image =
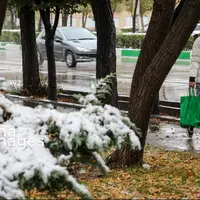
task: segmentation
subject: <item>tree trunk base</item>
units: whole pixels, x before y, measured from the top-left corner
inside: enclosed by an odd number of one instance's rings
[[[128,144],[123,144],[121,148],[120,149],[116,149],[111,155],[107,157],[106,162],[107,165],[112,169],[119,168],[123,168],[133,166],[139,166],[141,167],[143,163],[142,156],[142,151],[137,150],[133,150],[131,146]]]

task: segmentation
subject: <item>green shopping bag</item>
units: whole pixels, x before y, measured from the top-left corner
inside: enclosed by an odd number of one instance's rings
[[[180,126],[184,128],[193,127],[200,128],[200,96],[195,96],[193,87],[192,89],[191,87],[189,90],[189,96],[185,96],[181,97],[180,114]]]

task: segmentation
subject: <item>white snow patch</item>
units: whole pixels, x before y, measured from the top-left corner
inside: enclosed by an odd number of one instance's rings
[[[72,155],[67,156],[63,155],[57,158],[53,157],[49,149],[44,147],[44,142],[48,143],[49,139],[47,133],[48,123],[55,123],[60,129],[59,137],[65,144],[70,154],[70,150],[83,146],[83,142],[90,151],[103,151],[110,145],[111,139],[107,134],[109,130],[112,132],[113,136],[117,141],[119,145],[129,136],[133,148],[141,149],[139,140],[134,131],[129,128],[123,121],[124,118],[121,114],[119,110],[106,104],[105,107],[88,105],[86,108],[82,109],[78,112],[62,113],[52,109],[43,108],[40,106],[35,109],[14,104],[2,95],[0,95],[0,103],[6,110],[12,114],[10,119],[0,125],[0,155],[1,159],[0,166],[0,196],[7,199],[16,198],[24,198],[24,194],[18,187],[18,179],[21,174],[28,180],[34,176],[36,170],[39,171],[44,182],[46,184],[50,175],[56,171],[66,177],[66,179],[72,182],[74,186],[73,188],[79,192],[84,193],[90,196],[89,192],[85,187],[77,183],[75,179],[69,175],[65,168],[62,167],[58,164],[68,161]],[[104,162],[98,154],[94,154],[96,158],[105,168],[108,171]],[[2,119],[3,110],[0,108],[0,116]]]
[[[142,167],[147,170],[150,170],[150,165],[146,164],[143,164]]]

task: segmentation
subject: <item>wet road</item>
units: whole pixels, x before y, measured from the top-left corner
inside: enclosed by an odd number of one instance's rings
[[[147,137],[147,143],[157,147],[161,147],[165,149],[171,150],[175,150],[196,152],[200,152],[200,138],[199,136],[200,130],[195,130],[195,133],[192,139],[189,139],[186,134],[186,129],[182,129],[179,125],[171,124],[166,124],[160,123],[156,130],[150,126],[149,133]],[[66,67],[65,63],[59,62],[56,63],[57,69],[58,86],[68,89],[84,90],[89,91],[91,85],[95,80],[95,62],[78,64],[76,68],[70,68]],[[180,97],[187,94],[188,84],[189,69],[189,65],[179,65],[175,64],[166,79],[160,91],[160,98],[163,100],[179,101]],[[22,73],[21,55],[21,51],[11,50],[7,51],[0,51],[0,77],[5,77],[8,81],[9,84],[16,84],[17,80],[21,80]],[[118,52],[117,69],[119,94],[129,95],[130,88],[132,76],[134,70],[135,64],[134,62],[128,62],[131,60],[124,60],[124,58],[122,62]],[[40,69],[40,72],[44,78],[47,74],[47,64],[46,61]]]
[[[90,91],[91,85],[95,80],[95,62],[87,63],[79,63],[76,68],[69,68],[64,64],[66,63],[58,62],[56,63],[57,71],[57,75],[58,85],[64,89],[69,89]],[[189,65],[181,65],[175,64],[166,79],[160,91],[160,99],[163,100],[179,101],[180,97],[187,94],[188,84],[188,79]],[[16,80],[21,80],[22,73],[21,52],[18,47],[11,46],[7,51],[0,51],[0,76],[5,78],[10,81],[7,83],[15,84]],[[122,60],[120,56],[120,51],[117,51],[117,68],[118,86],[119,94],[125,95],[129,95],[132,77],[135,65],[135,62],[130,62],[130,60],[124,59]],[[47,75],[47,62],[44,62],[43,66],[40,67],[40,71],[44,79]]]
[[[179,125],[171,124],[167,124],[161,123],[157,125],[157,130],[155,130],[155,126],[153,129],[150,123],[150,131],[149,132],[147,136],[147,144],[151,144],[152,146],[164,148],[164,149],[169,150],[187,151],[194,152],[200,152],[200,129],[194,129],[194,134],[192,138],[188,138],[186,134],[186,129],[180,128],[180,126]]]

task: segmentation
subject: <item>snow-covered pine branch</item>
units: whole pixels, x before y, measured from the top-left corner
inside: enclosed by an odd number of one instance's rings
[[[120,148],[120,145],[126,140],[130,141],[133,149],[140,148],[140,142],[134,131],[130,127],[131,123],[129,119],[121,115],[119,110],[108,105],[103,106],[95,106],[89,105],[78,112],[72,112],[67,114],[41,107],[34,108],[25,107],[13,103],[0,94],[0,116],[1,120],[0,129],[0,156],[1,160],[0,165],[0,197],[7,199],[14,198],[24,198],[23,189],[34,187],[43,188],[51,187],[51,183],[57,182],[60,187],[72,184],[74,191],[84,198],[91,198],[90,194],[84,185],[80,185],[68,172],[66,166],[76,153],[80,152],[84,149],[91,153],[91,156],[94,156],[103,170],[108,170],[99,153],[108,149],[111,145],[115,145]],[[33,180],[38,180],[36,184]]]
[[[74,97],[78,99],[79,102],[84,105],[92,104],[93,105],[102,105],[109,104],[110,101],[112,96],[112,86],[113,82],[112,80],[115,76],[115,74],[109,74],[111,75],[107,75],[104,79],[97,80],[99,81],[95,84],[92,84],[91,88],[92,88],[92,93],[85,96],[79,95],[74,95]]]

